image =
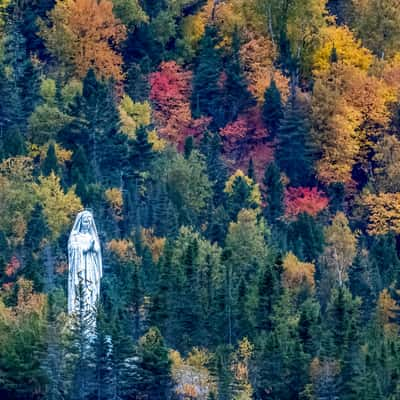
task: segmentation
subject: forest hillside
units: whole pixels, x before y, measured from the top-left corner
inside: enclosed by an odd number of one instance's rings
[[[400,400],[400,0],[0,0],[0,399],[25,400]],[[83,317],[72,318],[67,314],[68,238],[76,215],[85,208],[92,211],[101,242],[103,268],[94,337],[83,334],[90,321]]]

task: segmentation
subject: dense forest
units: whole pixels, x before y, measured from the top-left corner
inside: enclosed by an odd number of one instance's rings
[[[22,400],[196,400],[400,400],[400,0],[0,0],[0,398]],[[83,316],[71,319],[67,313],[68,237],[76,214],[85,208],[93,212],[102,245],[103,270],[94,337],[82,333],[90,322]]]

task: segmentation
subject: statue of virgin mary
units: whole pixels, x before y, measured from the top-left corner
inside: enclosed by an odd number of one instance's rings
[[[100,244],[92,213],[86,210],[79,213],[76,218],[71,232],[69,237],[68,246],[69,273],[68,278],[68,313],[72,314],[79,310],[79,307],[83,305],[85,311],[88,312],[92,311],[98,299],[100,290],[100,280],[102,276],[102,261]]]

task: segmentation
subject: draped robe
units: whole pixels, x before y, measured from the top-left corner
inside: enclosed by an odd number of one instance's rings
[[[69,270],[68,281],[68,313],[72,314],[79,310],[80,303],[79,294],[82,293],[82,303],[85,310],[88,311],[93,310],[99,297],[100,289],[100,280],[102,276],[102,265],[100,245],[92,214],[88,211],[84,211],[77,216],[69,238],[68,247]],[[90,224],[87,230],[82,229],[82,216],[90,216]]]

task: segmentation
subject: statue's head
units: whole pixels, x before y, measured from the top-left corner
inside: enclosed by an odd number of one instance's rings
[[[80,231],[87,232],[90,230],[90,227],[93,222],[93,218],[91,212],[87,211],[84,211],[82,214],[81,218]]]
[[[97,233],[96,229],[92,212],[88,210],[85,210],[77,214],[75,221],[72,231],[75,232],[89,233],[93,235],[94,233],[97,237]]]

